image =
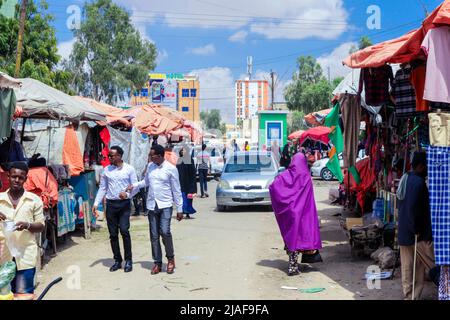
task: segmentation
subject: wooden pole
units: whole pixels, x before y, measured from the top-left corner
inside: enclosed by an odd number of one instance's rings
[[[21,10],[20,23],[18,38],[16,64],[14,77],[18,78],[20,74],[21,60],[23,45],[23,38],[24,30],[25,26],[26,12],[28,1],[29,0],[22,0]]]

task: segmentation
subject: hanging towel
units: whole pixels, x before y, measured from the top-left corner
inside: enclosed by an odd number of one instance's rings
[[[71,176],[79,176],[84,170],[83,157],[76,133],[73,126],[67,126],[66,130],[63,148],[63,154],[62,156],[63,160],[63,164],[68,165]]]

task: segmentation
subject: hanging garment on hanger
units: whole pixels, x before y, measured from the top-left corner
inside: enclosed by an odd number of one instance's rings
[[[358,151],[359,135],[361,119],[361,109],[358,97],[357,95],[346,94],[341,96],[340,101],[343,125],[344,129],[343,133],[344,137],[344,160],[345,166],[349,168],[356,165],[356,159],[358,155]]]
[[[404,68],[397,71],[394,79],[392,85],[392,95],[395,100],[395,113],[398,118],[416,116],[416,96],[414,88],[411,82],[411,68]]]
[[[413,68],[411,72],[411,83],[415,91],[416,99],[416,111],[425,112],[429,110],[429,101],[424,100],[423,96],[425,88],[426,70],[425,65],[419,65]]]
[[[367,105],[377,106],[387,104],[390,100],[389,88],[393,80],[393,72],[391,66],[385,65],[377,68],[367,68],[361,69],[359,88],[358,93],[361,94],[364,86],[365,90],[365,101]]]
[[[427,149],[427,159],[428,175],[429,193],[430,205],[432,228],[436,265],[450,265],[450,181],[450,147],[441,147],[429,146]]]
[[[425,86],[424,95],[424,99],[429,101],[450,103],[450,69],[448,63],[450,55],[450,26],[444,26],[429,30],[423,41],[421,46],[427,57],[427,66]]]
[[[450,114],[444,113],[430,113],[429,115],[430,145],[435,146],[450,147]]]

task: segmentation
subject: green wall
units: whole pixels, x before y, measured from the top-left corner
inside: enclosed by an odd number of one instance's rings
[[[288,133],[287,130],[287,114],[271,113],[263,113],[259,114],[259,147],[261,151],[264,144],[268,147],[267,145],[266,136],[266,122],[277,121],[283,122],[282,123],[282,127],[283,125],[282,132],[282,143],[280,146],[281,150],[283,147],[287,142]]]

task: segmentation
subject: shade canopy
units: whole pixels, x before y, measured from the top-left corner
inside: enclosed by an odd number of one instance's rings
[[[21,84],[20,80],[14,78],[2,72],[0,72],[0,88],[20,88]]]
[[[313,112],[305,116],[304,119],[307,125],[311,127],[319,126],[323,125],[324,120],[328,114],[333,110],[331,109],[324,109],[326,110],[322,110],[314,112]]]
[[[108,123],[118,122],[125,120],[130,120],[132,117],[127,111],[120,108],[115,107],[105,103],[99,102],[93,99],[84,97],[76,96],[74,98],[87,104],[94,108],[96,111],[101,113],[105,115]]]
[[[314,141],[318,141],[324,143],[324,144],[328,144],[330,140],[328,136],[330,135],[331,129],[327,127],[320,126],[308,130],[302,133],[300,137],[299,144],[302,145],[305,141],[309,139]]]
[[[358,51],[347,57],[342,63],[352,68],[356,68],[379,67],[387,63],[404,63],[409,62],[421,56],[421,45],[425,36],[430,29],[445,25],[450,25],[450,1],[446,0],[429,15],[423,22],[420,28],[409,32],[401,37],[374,45]]]
[[[96,110],[86,103],[78,100],[73,97],[68,95],[37,80],[28,78],[18,80],[23,83],[20,88],[14,89],[17,99],[17,105],[22,108],[22,112],[21,117],[30,118],[39,118],[58,119],[71,121],[90,120],[107,121],[104,113]]]
[[[299,130],[297,131],[296,131],[290,134],[288,137],[289,140],[299,139],[301,136],[305,131],[303,130]]]

